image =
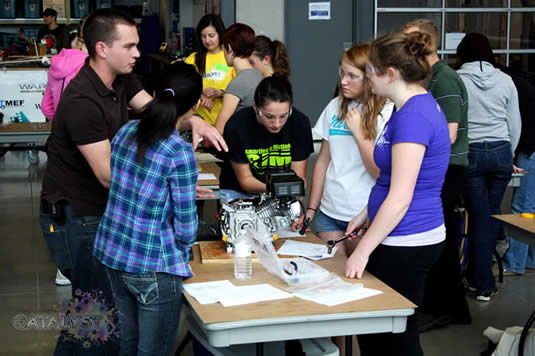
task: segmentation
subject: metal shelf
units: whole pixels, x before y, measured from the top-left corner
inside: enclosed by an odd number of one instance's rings
[[[0,18],[0,25],[43,25],[43,22],[42,18]],[[57,21],[58,24],[64,24],[76,22],[80,22],[80,18],[58,18]],[[141,18],[135,18],[136,24],[140,24],[142,20]]]

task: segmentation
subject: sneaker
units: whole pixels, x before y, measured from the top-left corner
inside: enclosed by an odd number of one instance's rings
[[[71,281],[66,277],[63,275],[59,269],[57,269],[56,277],[55,280],[55,284],[61,286],[66,286],[71,285]]]
[[[503,270],[503,274],[504,278],[506,276],[520,276],[524,274],[521,273],[510,271],[504,268]]]
[[[476,300],[480,301],[489,302],[491,298],[491,297],[495,296],[498,292],[498,291],[496,288],[495,290],[491,292],[481,293],[476,296]]]

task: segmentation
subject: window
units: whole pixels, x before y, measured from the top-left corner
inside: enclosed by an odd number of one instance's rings
[[[417,18],[426,18],[432,21],[438,28],[440,33],[439,54],[448,64],[452,65],[457,62],[456,54],[456,46],[464,34],[472,32],[479,32],[484,34],[488,37],[499,64],[510,66],[514,66],[535,75],[535,0],[415,0],[409,1],[375,0],[375,35],[396,31],[399,31],[402,25]]]

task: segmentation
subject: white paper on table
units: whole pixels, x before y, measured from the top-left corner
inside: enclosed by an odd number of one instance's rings
[[[198,177],[198,180],[216,180],[216,178],[215,174],[211,173],[200,173]]]
[[[336,252],[337,248],[335,246],[330,254],[328,253],[328,249],[326,245],[322,244],[318,244],[296,241],[291,240],[287,240],[279,249],[277,252],[280,255],[289,255],[300,256],[308,258],[314,260],[319,260],[328,258],[332,258]]]
[[[294,231],[289,227],[284,227],[286,228],[282,228],[272,233],[272,234],[276,234],[279,238],[301,237],[305,237],[307,235],[300,235],[298,231]]]
[[[189,283],[183,285],[183,289],[194,298],[201,304],[209,304],[218,302],[220,296],[228,293],[231,294],[233,289],[236,288],[230,281],[226,280],[221,280],[219,281],[206,282],[196,283]]]
[[[232,293],[226,293],[218,298],[220,303],[225,307],[248,304],[264,301],[291,298],[295,296],[276,288],[268,284],[257,284],[259,285],[236,286],[232,289]]]
[[[291,292],[296,296],[303,299],[328,306],[333,306],[381,294],[381,291],[363,287],[362,283],[354,284],[342,280],[339,276],[338,278],[321,283],[305,289],[295,289]]]

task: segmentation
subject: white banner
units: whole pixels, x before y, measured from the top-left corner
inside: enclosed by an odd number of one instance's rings
[[[41,103],[47,82],[47,70],[6,70],[0,71],[0,110],[4,115],[3,123],[16,122],[46,122],[45,117],[41,111]]]

